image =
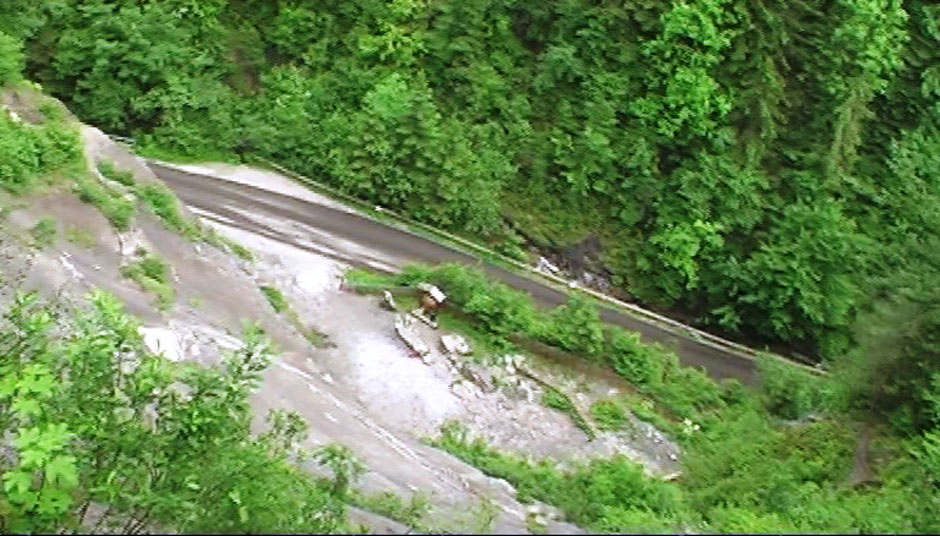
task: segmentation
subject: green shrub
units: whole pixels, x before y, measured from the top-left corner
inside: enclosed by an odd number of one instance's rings
[[[156,304],[159,309],[166,310],[171,306],[174,300],[174,292],[169,280],[170,269],[168,264],[156,255],[138,251],[141,258],[121,266],[120,272],[123,276],[136,282],[144,290],[156,295]]]
[[[595,402],[591,405],[590,410],[593,417],[598,426],[603,429],[614,430],[623,428],[627,422],[627,417],[625,412],[621,406],[613,401],[605,400]]]
[[[35,138],[30,132],[14,122],[6,113],[0,113],[0,184],[6,189],[14,193],[19,193],[27,189],[32,183],[41,168],[38,149],[36,145]]]
[[[135,209],[135,204],[118,193],[112,191],[93,178],[85,176],[76,176],[74,180],[76,190],[81,200],[95,205],[99,210],[117,230],[124,232],[129,229]]]
[[[662,384],[649,391],[660,401],[680,417],[696,419],[698,413],[717,409],[725,405],[723,388],[706,374],[703,369],[683,366],[677,366],[670,369]]]
[[[455,263],[448,263],[432,268],[421,266],[407,266],[398,280],[404,284],[412,285],[422,282],[430,282],[441,288],[447,295],[450,303],[477,319],[485,329],[494,334],[504,337],[514,333],[531,333],[536,317],[534,305],[530,296],[525,293],[514,290],[501,283],[490,280],[482,271]]]
[[[180,233],[192,240],[198,239],[200,235],[198,227],[184,217],[180,209],[179,202],[172,190],[161,184],[149,183],[136,187],[136,194],[143,204],[162,220],[167,227]]]
[[[24,61],[24,57],[22,51],[22,43],[16,39],[0,31],[0,87],[20,80]]]
[[[279,313],[283,312],[289,309],[289,305],[283,294],[276,288],[269,286],[261,286],[260,289],[274,310]]]
[[[664,356],[666,352],[654,346],[643,344],[640,340],[639,334],[613,327],[609,329],[610,345],[606,356],[609,363],[616,372],[632,383],[641,386],[657,386],[662,384],[664,368],[670,361]]]
[[[0,471],[4,476],[2,532],[30,534],[95,533],[114,531],[125,533],[168,532],[190,534],[213,532],[236,534],[344,533],[345,500],[331,491],[335,484],[315,477],[295,464],[294,448],[306,434],[306,423],[295,414],[272,424],[270,432],[252,434],[251,396],[272,358],[272,348],[259,328],[250,325],[244,333],[244,347],[226,354],[219,365],[199,366],[187,359],[176,364],[146,349],[136,319],[125,313],[118,298],[95,291],[86,307],[72,308],[60,303],[45,304],[34,295],[16,294],[0,316],[0,408],[0,435],[7,439],[6,454],[0,458]],[[146,415],[155,415],[157,426],[147,421]],[[188,396],[180,396],[181,385],[188,390]],[[89,502],[102,506],[88,510]],[[125,367],[130,357],[136,366]]]
[[[549,313],[541,323],[538,329],[538,337],[545,342],[568,351],[578,352],[589,356],[598,358],[603,354],[605,347],[605,341],[603,329],[597,308],[586,298],[577,294],[572,294],[567,303],[558,307]]]
[[[515,487],[518,499],[524,503],[534,499],[562,508],[568,520],[590,529],[618,532],[629,531],[642,532],[667,526],[675,532],[677,523],[684,517],[684,507],[679,487],[674,484],[646,476],[641,466],[621,456],[606,460],[594,460],[576,465],[572,470],[562,473],[551,460],[544,459],[534,463],[516,455],[497,451],[479,439],[470,440],[464,427],[451,421],[442,427],[441,434],[432,444],[452,454],[489,475],[506,480]],[[639,512],[646,512],[648,516],[639,516]]]
[[[541,398],[542,403],[547,407],[558,410],[565,413],[570,413],[574,411],[574,407],[568,398],[558,391],[554,389],[546,388],[543,392]]]
[[[800,419],[811,413],[823,410],[826,405],[829,386],[826,380],[761,353],[758,358],[757,365],[761,382],[761,397],[767,410],[773,414],[786,419]]]
[[[135,185],[135,181],[133,173],[126,171],[120,171],[116,169],[111,161],[105,160],[98,161],[97,167],[98,171],[106,178],[117,182],[125,186],[131,187]]]
[[[29,230],[37,247],[42,248],[50,247],[55,241],[58,231],[58,225],[56,220],[51,217],[44,217]]]

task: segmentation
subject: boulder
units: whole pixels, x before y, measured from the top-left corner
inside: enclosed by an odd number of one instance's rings
[[[442,335],[440,339],[442,345],[447,352],[454,355],[469,355],[472,350],[470,345],[466,339],[461,336],[453,334]]]

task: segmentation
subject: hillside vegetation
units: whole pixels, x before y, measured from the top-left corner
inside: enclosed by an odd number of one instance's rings
[[[590,304],[575,300],[545,317],[522,297],[461,268],[414,269],[403,277],[434,278],[499,346],[518,333],[607,363],[660,405],[702,427],[684,439],[683,477],[676,483],[652,482],[624,460],[601,460],[567,472],[495,451],[450,427],[435,444],[515,484],[523,495],[559,505],[571,519],[594,530],[617,530],[937,532],[940,528],[940,98],[940,7],[928,1],[871,0],[523,1],[53,0],[0,3],[0,84],[19,83],[22,72],[66,103],[81,119],[116,134],[132,135],[147,153],[195,159],[264,156],[359,196],[520,255],[524,242],[558,250],[599,240],[599,260],[620,288],[646,303],[690,314],[702,323],[766,342],[784,342],[826,359],[828,377],[807,377],[775,362],[763,362],[761,391],[717,384],[625,332],[603,328]],[[115,381],[114,356],[85,340],[101,326],[118,326],[101,340],[119,346],[126,321],[108,299],[97,297],[94,310],[53,338],[43,320],[10,318],[3,334],[2,417],[23,453],[42,447],[43,456],[4,465],[3,528],[43,531],[74,520],[78,508],[145,485],[132,471],[123,484],[107,476],[125,465],[94,465],[98,449],[136,471],[151,452],[126,451],[120,437],[103,432],[66,446],[75,427],[103,416],[78,411],[86,388],[73,381],[77,351],[108,364],[88,389]],[[225,399],[209,395],[188,409],[233,404],[238,412],[210,421],[207,434],[159,431],[160,442],[196,441],[217,463],[199,477],[244,471],[245,480],[300,487],[281,503],[330,513],[319,526],[265,506],[276,495],[254,495],[244,520],[238,498],[226,503],[211,486],[190,488],[187,474],[160,464],[162,488],[147,488],[142,502],[118,506],[136,531],[151,521],[192,530],[327,530],[340,528],[337,491],[296,475],[276,441],[248,436],[242,390]],[[0,185],[15,193],[76,163],[75,138],[49,107],[47,120],[27,129],[0,113]],[[215,387],[235,380],[232,372],[137,370],[141,379],[166,383],[179,374]],[[193,507],[193,518],[175,519],[162,501],[168,497]],[[108,399],[101,408],[137,411],[145,399]],[[278,474],[237,469],[237,463],[273,460]],[[41,407],[53,386],[74,397]],[[168,422],[189,427],[187,408]],[[132,432],[146,438],[155,433],[134,422]],[[24,354],[19,344],[50,344]]]
[[[855,316],[895,287],[892,277],[917,271],[917,256],[937,235],[940,7],[921,0],[843,0],[837,1],[727,0],[612,2],[577,0],[532,3],[513,0],[466,2],[381,1],[111,0],[33,2],[12,0],[0,7],[4,50],[24,41],[27,72],[85,120],[112,133],[132,135],[152,151],[193,156],[260,155],[417,218],[486,240],[517,254],[522,234],[543,247],[565,248],[593,236],[601,241],[601,260],[617,285],[648,304],[681,308],[702,323],[765,340],[799,344],[805,352],[833,356],[850,347]]]

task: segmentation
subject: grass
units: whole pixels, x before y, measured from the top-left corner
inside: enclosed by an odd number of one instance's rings
[[[96,245],[96,241],[93,235],[88,230],[73,226],[67,226],[65,233],[65,239],[69,242],[85,249],[93,249]]]
[[[657,410],[657,406],[652,400],[644,398],[634,394],[628,394],[623,397],[623,402],[630,410],[635,417],[652,425],[658,429],[674,437],[679,437],[679,424],[664,416]]]
[[[363,509],[383,516],[413,528],[420,529],[423,533],[424,518],[431,510],[431,504],[425,495],[419,492],[414,493],[407,502],[394,492],[388,491],[376,494],[367,494],[357,491],[353,491],[350,496],[350,501],[353,505]]]
[[[82,201],[95,205],[98,209],[118,231],[124,232],[129,229],[135,209],[135,203],[102,184],[96,179],[83,174],[77,174],[75,178],[75,188],[79,197]]]
[[[282,313],[290,308],[290,306],[283,294],[277,288],[269,286],[261,286],[259,288],[266,298],[274,310],[278,313]]]
[[[120,271],[123,276],[134,281],[144,290],[156,296],[155,304],[160,311],[167,310],[172,304],[174,300],[174,292],[169,280],[170,269],[168,264],[156,255],[147,253],[139,249],[137,253],[139,258],[121,267]]]
[[[164,222],[167,227],[179,233],[190,240],[198,240],[204,237],[198,225],[184,217],[178,200],[172,190],[162,184],[151,183],[135,187],[135,193],[142,203],[146,207]]]
[[[567,415],[574,423],[581,430],[592,440],[596,438],[595,432],[578,411],[568,396],[555,388],[543,385],[544,390],[541,399],[542,404],[550,408],[561,412]]]
[[[330,344],[327,336],[321,332],[311,327],[304,324],[297,313],[291,306],[289,302],[280,290],[275,287],[263,285],[258,287],[276,313],[284,315],[289,323],[302,334],[307,341],[315,347],[320,348],[328,347]]]
[[[593,418],[598,427],[605,430],[619,430],[625,428],[628,422],[626,413],[622,407],[615,401],[611,400],[599,400],[590,405],[590,411]]]
[[[673,521],[681,511],[682,505],[678,487],[674,484],[646,476],[641,466],[622,456],[616,456],[610,459],[597,459],[577,464],[569,470],[562,471],[555,462],[545,459],[535,461],[519,455],[494,449],[481,439],[470,437],[466,428],[453,420],[442,426],[440,437],[428,441],[433,446],[446,451],[490,476],[504,479],[515,488],[518,501],[528,504],[535,500],[560,507],[567,519],[590,530],[611,530],[604,520],[609,514],[632,505],[645,514],[630,524],[640,533],[671,533],[677,531]]]
[[[136,184],[133,173],[126,171],[117,170],[111,161],[104,160],[97,162],[97,169],[101,175],[108,179],[119,183],[125,186],[132,187]]]
[[[353,268],[344,273],[346,284],[356,290],[365,291],[381,289],[398,286],[397,280],[394,275],[383,274],[378,272],[361,268]]]
[[[228,250],[245,261],[252,262],[256,259],[250,250],[218,232],[210,227],[206,227],[186,217],[180,207],[180,203],[174,192],[166,186],[156,183],[135,186],[134,192],[143,204],[160,219],[168,228],[177,232],[186,238],[193,241],[202,241],[223,250]]]
[[[58,224],[55,218],[49,216],[45,216],[38,221],[29,231],[33,239],[34,245],[40,249],[44,249],[52,246],[56,239],[58,234]]]
[[[222,237],[228,247],[235,255],[244,260],[250,262],[254,262],[255,258],[251,251],[245,247],[240,244],[229,239]]]

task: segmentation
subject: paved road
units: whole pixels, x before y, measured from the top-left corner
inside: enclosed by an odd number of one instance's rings
[[[478,265],[478,259],[406,232],[383,225],[349,212],[303,199],[212,176],[185,172],[151,162],[149,166],[157,176],[173,188],[184,203],[208,219],[218,219],[301,248],[312,250],[357,265],[375,266],[381,264],[398,267],[409,262],[437,262],[456,261]],[[691,366],[701,366],[715,378],[736,378],[751,384],[755,378],[754,363],[750,360],[676,335],[638,320],[611,307],[601,307],[603,321],[640,333],[644,340],[659,342],[677,352],[682,363]],[[485,271],[515,288],[527,291],[540,306],[554,306],[567,301],[565,293],[497,266],[482,264]]]

